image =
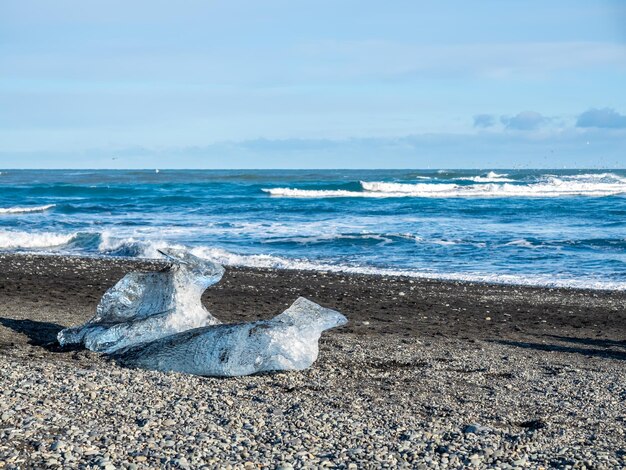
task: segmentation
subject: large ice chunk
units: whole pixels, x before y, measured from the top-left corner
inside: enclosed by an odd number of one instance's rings
[[[90,350],[110,353],[121,348],[191,329],[221,323],[210,314],[201,303],[201,296],[206,288],[218,282],[224,274],[224,269],[221,265],[198,258],[183,250],[169,249],[160,252],[173,262],[168,269],[158,272],[133,272],[128,274],[104,294],[96,310],[95,316],[82,326],[62,330],[58,335],[58,340],[61,345],[82,344]]]
[[[348,320],[342,314],[300,297],[283,313],[270,320],[246,323],[211,326],[193,329],[119,351],[114,357],[122,364],[127,366],[164,371],[174,371],[206,376],[237,376],[253,374],[258,372],[284,370],[301,370],[307,368],[318,358],[318,340],[324,330],[345,324]]]

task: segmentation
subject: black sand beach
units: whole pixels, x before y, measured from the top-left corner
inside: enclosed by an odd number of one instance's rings
[[[535,288],[309,272],[229,268],[223,280],[204,294],[206,308],[223,321],[234,322],[274,317],[300,295],[345,313],[351,323],[323,335],[319,360],[308,371],[226,379],[215,379],[124,369],[91,351],[64,351],[54,343],[57,331],[90,319],[103,292],[132,269],[156,269],[163,264],[130,260],[0,254],[0,468],[64,467],[140,468],[295,467],[379,468],[384,467],[462,468],[470,465],[494,467],[620,468],[626,464],[626,292]]]

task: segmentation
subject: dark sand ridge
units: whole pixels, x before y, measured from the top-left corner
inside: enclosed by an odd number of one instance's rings
[[[327,466],[339,468],[461,468],[485,466],[491,468],[623,468],[626,464],[626,293],[488,285],[399,278],[237,268],[228,268],[223,281],[207,290],[203,300],[211,312],[226,323],[273,317],[301,295],[346,314],[351,323],[323,334],[318,361],[306,371],[224,379],[125,369],[90,351],[62,350],[55,343],[56,333],[65,326],[80,324],[91,317],[103,292],[130,270],[163,268],[165,264],[130,260],[0,254],[0,468],[159,468],[293,468]]]

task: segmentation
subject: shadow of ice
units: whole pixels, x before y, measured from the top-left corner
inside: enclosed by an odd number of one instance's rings
[[[14,319],[0,317],[0,325],[8,328],[16,332],[27,336],[29,340],[29,344],[43,347],[50,351],[60,351],[61,349],[57,341],[57,333],[65,327],[59,324],[48,322],[35,321],[27,319],[18,320]]]

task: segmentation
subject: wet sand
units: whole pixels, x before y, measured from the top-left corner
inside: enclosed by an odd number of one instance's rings
[[[274,317],[301,295],[346,314],[350,324],[323,335],[319,361],[308,371],[222,380],[124,369],[89,351],[64,351],[55,344],[56,333],[65,326],[80,324],[91,317],[103,292],[132,269],[161,269],[165,264],[130,260],[3,254],[0,261],[0,468],[95,466],[125,468],[164,466],[196,468],[230,464],[236,467],[314,466],[323,464],[342,468],[391,466],[457,468],[469,465],[497,467],[563,467],[579,465],[610,468],[626,465],[626,437],[626,292],[536,288],[386,277],[239,268],[228,268],[223,280],[204,294],[203,301],[211,312],[226,323]],[[70,429],[75,422],[80,432]]]

